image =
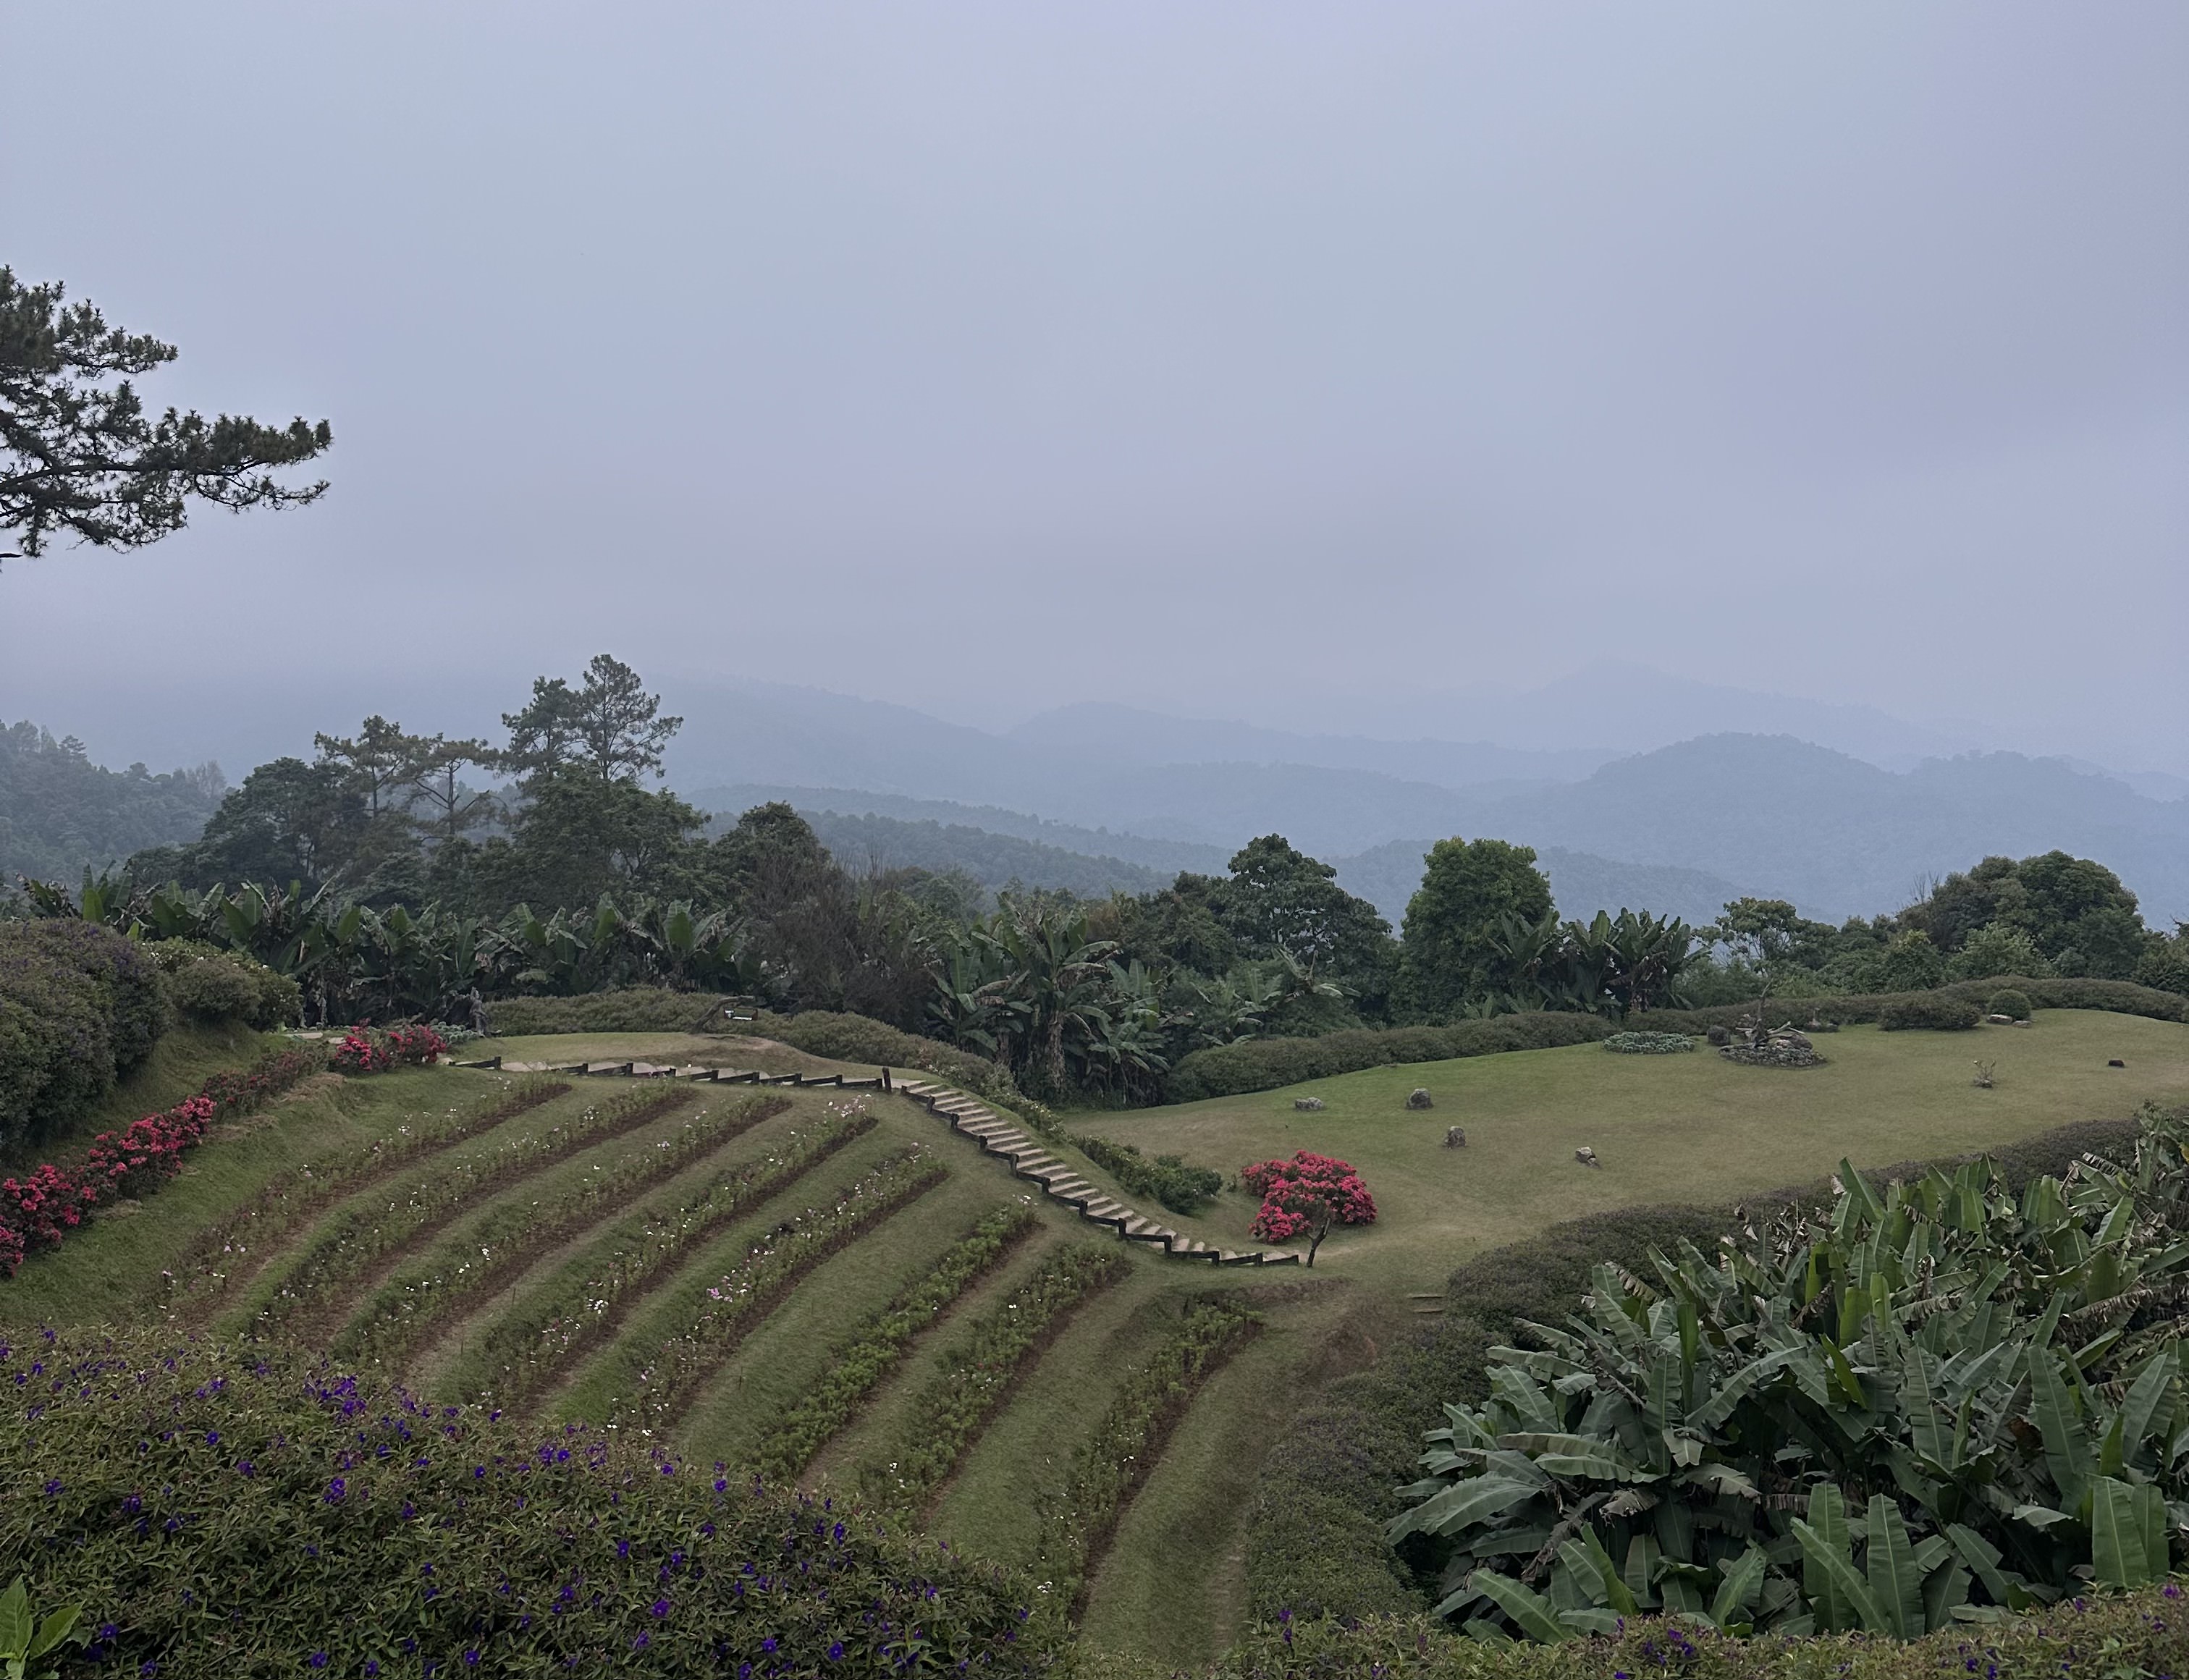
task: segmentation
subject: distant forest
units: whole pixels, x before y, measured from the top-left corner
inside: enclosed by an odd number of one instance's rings
[[[0,883],[19,877],[73,880],[87,867],[105,868],[149,847],[184,844],[197,838],[219,804],[226,785],[217,764],[156,775],[141,763],[117,772],[91,762],[83,744],[72,737],[56,738],[49,731],[29,721],[0,727]]]

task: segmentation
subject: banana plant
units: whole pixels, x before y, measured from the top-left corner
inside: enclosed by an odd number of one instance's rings
[[[4,1664],[6,1680],[53,1680],[59,1669],[49,1660],[64,1643],[88,1644],[89,1631],[80,1626],[82,1607],[71,1604],[57,1607],[40,1617],[32,1607],[25,1578],[19,1575],[4,1594],[0,1594],[0,1664]]]
[[[1877,1191],[1843,1163],[1834,1205],[1751,1219],[1711,1258],[1690,1246],[1651,1257],[1649,1281],[1605,1266],[1566,1326],[1524,1326],[1530,1347],[1492,1349],[1484,1405],[1448,1407],[1389,1537],[1427,1535],[1450,1550],[1443,1614],[1545,1638],[1549,1625],[1579,1633],[1626,1610],[1605,1576],[1615,1572],[1634,1604],[1739,1629],[1860,1628],[1900,1636],[2050,1600],[2087,1582],[2129,1587],[2162,1576],[2189,1535],[2189,1242],[2175,1223],[2184,1121],[2148,1112],[2134,1162],[2033,1182],[2019,1197],[1982,1162]]]

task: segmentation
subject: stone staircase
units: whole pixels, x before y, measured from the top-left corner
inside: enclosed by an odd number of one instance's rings
[[[1048,1196],[1077,1209],[1083,1219],[1113,1228],[1126,1240],[1152,1244],[1174,1258],[1204,1260],[1219,1266],[1299,1264],[1302,1257],[1295,1252],[1254,1249],[1241,1252],[1215,1247],[1151,1219],[1079,1178],[1073,1169],[1054,1159],[1033,1140],[976,1100],[953,1089],[924,1081],[898,1081],[890,1087],[946,1120],[954,1129],[976,1140],[984,1151],[1008,1160],[1015,1174],[1038,1185]]]

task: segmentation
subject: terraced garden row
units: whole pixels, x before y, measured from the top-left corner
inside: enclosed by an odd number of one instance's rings
[[[1099,1610],[1104,1558],[1202,1391],[1271,1317],[1244,1279],[1168,1261],[1013,1174],[1013,1163],[900,1095],[446,1069],[398,1073],[319,1093],[269,1125],[207,1148],[201,1168],[133,1219],[93,1227],[76,1254],[87,1264],[155,1215],[170,1228],[169,1264],[138,1290],[139,1304],[209,1332],[323,1349],[346,1366],[378,1366],[428,1396],[472,1398],[544,1420],[583,1418],[643,1429],[732,1474],[857,1494],[866,1507],[1004,1561],[1039,1563],[1054,1581],[1058,1613]],[[1221,1569],[1205,1550],[1169,1559],[1172,1581]]]

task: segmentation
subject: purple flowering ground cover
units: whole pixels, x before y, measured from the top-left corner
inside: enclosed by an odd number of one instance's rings
[[[574,1424],[545,1434],[499,1412],[424,1403],[395,1388],[275,1349],[146,1332],[38,1334],[0,1347],[0,1571],[25,1573],[37,1603],[79,1602],[95,1637],[73,1672],[154,1677],[544,1675],[622,1672],[772,1680],[813,1675],[1019,1674],[1049,1666],[1063,1637],[1026,1581],[933,1543],[890,1535],[845,1513],[671,1457],[643,1439]]]

